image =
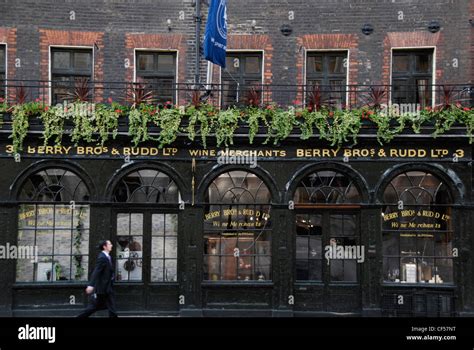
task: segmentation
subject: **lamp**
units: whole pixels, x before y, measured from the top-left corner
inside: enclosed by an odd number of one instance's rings
[[[173,30],[172,29],[171,24],[172,26],[172,22],[171,19],[167,19],[168,32],[169,31]]]
[[[367,23],[366,24],[365,23],[361,29],[363,34],[365,35],[369,35],[373,33],[374,29],[372,25]]]
[[[293,30],[291,26],[287,24],[285,24],[280,27],[280,29],[281,33],[285,36],[287,36],[291,35],[291,34]]]
[[[428,29],[431,33],[435,33],[439,31],[440,29],[440,23],[437,21],[433,20],[429,23],[428,28]]]
[[[253,30],[255,30],[257,22],[255,21],[257,20],[252,20],[251,22],[251,26]]]

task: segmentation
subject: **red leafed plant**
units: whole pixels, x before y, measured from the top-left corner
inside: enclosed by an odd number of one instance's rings
[[[387,92],[387,90],[383,87],[375,86],[371,86],[368,93],[367,98],[367,106],[372,109],[375,110],[380,110],[383,103],[386,102]]]
[[[67,93],[68,96],[72,97],[74,101],[82,102],[86,102],[90,100],[91,94],[91,89],[89,83],[89,79],[84,77],[80,78],[75,81],[74,91]]]
[[[140,106],[142,104],[150,104],[154,102],[153,96],[152,95],[152,91],[146,89],[143,84],[137,83],[139,84],[133,84],[131,88],[127,89],[125,98],[126,102],[130,104],[134,107]]]
[[[252,87],[246,92],[245,103],[250,107],[259,107],[261,102],[261,92],[254,87]]]

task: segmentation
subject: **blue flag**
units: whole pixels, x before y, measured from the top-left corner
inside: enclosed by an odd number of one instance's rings
[[[204,55],[205,59],[210,61],[224,68],[225,68],[226,64],[227,29],[227,13],[226,0],[213,0],[209,8],[208,18],[206,28],[204,42]]]

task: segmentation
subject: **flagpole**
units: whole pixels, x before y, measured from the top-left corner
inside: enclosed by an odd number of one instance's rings
[[[195,38],[196,46],[195,73],[195,77],[194,81],[196,86],[199,86],[200,82],[200,70],[201,48],[200,38],[201,28],[202,19],[201,12],[201,0],[195,0],[196,6],[196,13],[195,17],[196,25],[196,36]]]

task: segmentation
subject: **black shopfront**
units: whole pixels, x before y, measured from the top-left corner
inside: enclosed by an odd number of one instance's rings
[[[2,315],[21,316],[75,315],[85,305],[84,287],[97,255],[96,244],[100,239],[110,239],[114,245],[113,255],[116,262],[116,289],[118,309],[124,314],[204,316],[236,315],[255,316],[351,315],[360,316],[447,316],[472,314],[474,293],[472,215],[472,149],[466,138],[399,137],[388,146],[380,146],[372,136],[361,136],[357,145],[338,149],[318,141],[288,140],[276,147],[249,145],[245,139],[235,139],[236,145],[227,150],[231,156],[257,156],[257,165],[234,164],[230,156],[224,165],[218,162],[218,149],[210,145],[204,150],[179,140],[172,147],[161,149],[150,143],[133,149],[120,137],[106,147],[76,147],[72,145],[46,148],[33,134],[27,138],[21,159],[14,159],[7,136],[3,135],[0,148],[1,182],[0,220],[3,244],[38,247],[38,261],[6,259],[2,261],[1,294]],[[329,259],[328,247],[359,247],[362,253],[358,260],[334,249],[333,259]]]

